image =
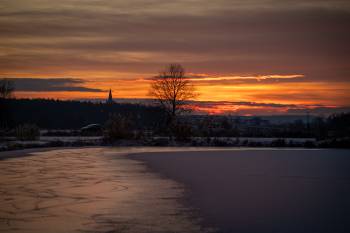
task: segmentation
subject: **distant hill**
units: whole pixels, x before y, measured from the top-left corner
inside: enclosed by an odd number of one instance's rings
[[[260,116],[261,119],[266,120],[273,124],[278,124],[291,123],[297,121],[302,121],[303,123],[307,123],[307,115],[278,115],[274,116]],[[309,122],[313,121],[316,117],[311,115],[309,117]]]

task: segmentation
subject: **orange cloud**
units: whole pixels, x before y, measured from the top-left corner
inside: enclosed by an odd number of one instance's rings
[[[197,100],[202,101],[247,101],[269,103],[308,105],[347,106],[350,102],[350,95],[348,91],[350,88],[350,84],[346,82],[335,82],[331,84],[327,82],[294,81],[292,82],[268,82],[260,81],[250,82],[250,80],[283,79],[299,79],[303,77],[302,75],[260,75],[256,76],[238,76],[232,77],[233,81],[239,79],[244,81],[237,83],[226,83],[223,77],[215,78],[207,78],[211,82],[194,81],[196,90],[199,95]],[[149,98],[148,94],[148,90],[152,81],[141,77],[141,75],[124,77],[119,79],[109,77],[113,74],[106,73],[103,78],[93,79],[92,77],[84,78],[86,74],[80,74],[75,76],[84,81],[81,85],[88,89],[83,92],[76,92],[72,91],[68,92],[43,91],[39,93],[19,90],[15,93],[17,97],[74,99],[85,98],[106,98],[107,92],[111,87],[113,91],[114,98]],[[98,88],[106,92],[90,92],[89,89],[95,89]]]
[[[257,81],[278,79],[291,79],[302,78],[305,76],[301,74],[281,75],[266,75],[246,76],[233,76],[235,75],[229,76],[216,75],[202,74],[194,74],[190,73],[188,79],[192,81],[224,81],[228,80],[237,81],[235,80],[242,81],[246,81],[253,80]]]

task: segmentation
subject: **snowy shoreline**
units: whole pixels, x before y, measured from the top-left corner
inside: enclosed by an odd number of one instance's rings
[[[105,142],[102,137],[87,137],[75,136],[65,137],[51,136],[40,137],[40,140],[30,141],[20,141],[10,137],[0,139],[0,151],[8,151],[22,149],[54,147],[73,147],[96,146],[110,146],[129,147],[131,146],[140,147],[144,146],[149,147],[155,146],[156,147],[192,147],[237,147],[291,147],[308,148],[323,147],[313,138],[265,138],[243,137],[213,137],[207,138],[193,137],[186,141],[174,141],[166,137],[155,137],[142,140],[119,140],[112,143]]]

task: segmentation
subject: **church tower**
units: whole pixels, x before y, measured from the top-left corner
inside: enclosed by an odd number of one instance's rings
[[[107,100],[106,103],[109,104],[113,104],[114,103],[112,95],[112,93],[111,88],[109,91],[109,95]]]

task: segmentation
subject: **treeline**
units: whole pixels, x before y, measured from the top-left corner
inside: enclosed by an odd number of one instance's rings
[[[166,113],[159,107],[134,104],[112,104],[72,101],[66,101],[42,99],[0,99],[0,128],[6,131],[13,129],[20,131],[29,126],[23,127],[26,124],[32,124],[42,129],[54,130],[61,129],[78,130],[83,127],[90,124],[99,124],[115,138],[130,137],[130,132],[155,136],[172,137],[181,140],[187,140],[194,137],[261,137],[284,138],[313,138],[320,140],[339,138],[350,138],[350,113],[345,113],[333,115],[326,118],[318,117],[313,117],[308,123],[299,119],[292,122],[276,123],[257,117],[204,116],[186,115],[180,116],[169,125]]]
[[[117,103],[111,104],[74,101],[67,101],[44,99],[0,99],[0,116],[1,128],[13,128],[19,125],[26,124],[34,124],[43,129],[79,129],[89,124],[99,124],[104,125],[112,114],[121,115],[134,123],[132,127],[142,129],[155,128],[162,123],[162,112],[160,108],[152,106],[147,106],[136,104],[121,104]]]
[[[339,138],[350,137],[350,113],[343,113],[339,114],[335,114],[328,117],[312,117],[310,121],[306,122],[300,119],[289,122],[282,122],[274,123],[259,117],[252,117],[254,118],[245,117],[210,116],[193,119],[186,118],[182,121],[188,123],[184,124],[191,127],[186,131],[189,132],[194,136],[223,137],[258,137],[289,138],[314,138],[318,140],[321,140],[329,138]]]

